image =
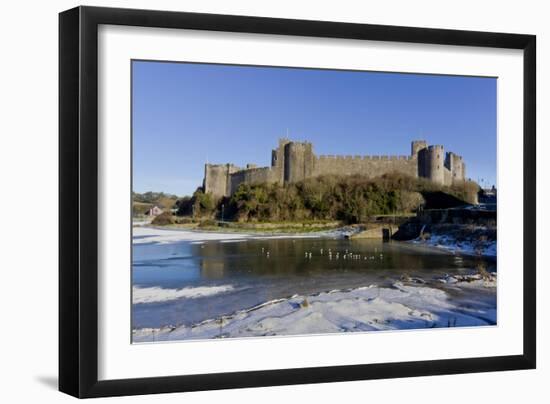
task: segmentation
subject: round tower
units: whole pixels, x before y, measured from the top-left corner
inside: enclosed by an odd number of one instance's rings
[[[426,166],[426,177],[432,181],[439,184],[444,184],[444,155],[445,157],[444,149],[442,145],[433,145],[428,147],[427,153]]]
[[[462,157],[455,154],[453,154],[451,169],[453,177],[453,181],[462,181],[465,179],[464,176],[464,166],[463,159]]]
[[[292,183],[303,180],[312,176],[314,163],[314,157],[311,143],[307,142],[290,142],[285,145],[284,152],[284,183]]]

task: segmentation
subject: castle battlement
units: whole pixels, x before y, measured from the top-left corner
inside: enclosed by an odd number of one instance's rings
[[[404,155],[352,155],[354,156],[348,155],[341,156],[333,155],[319,155],[316,159],[325,161],[328,160],[343,161],[350,160],[354,161],[373,160],[411,160],[416,157]]]
[[[291,183],[322,175],[352,175],[357,174],[374,177],[393,172],[397,172],[415,177],[423,177],[440,184],[449,185],[457,181],[465,181],[465,166],[462,156],[452,152],[445,152],[443,145],[428,145],[426,141],[420,140],[411,142],[411,155],[322,155],[316,156],[313,151],[313,145],[309,142],[296,142],[282,137],[278,143],[278,147],[271,152],[271,166],[265,167],[258,167],[252,163],[247,164],[246,168],[241,168],[230,163],[226,164],[205,164],[205,174],[203,185],[205,192],[210,192],[216,198],[232,195],[240,184],[276,183],[281,184]]]

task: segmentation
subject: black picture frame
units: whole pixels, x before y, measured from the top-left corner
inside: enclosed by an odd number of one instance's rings
[[[536,364],[536,67],[536,36],[528,35],[315,21],[159,11],[86,7],[78,7],[59,14],[59,294],[59,390],[79,398],[283,385],[495,371],[535,368]],[[100,24],[284,35],[468,46],[518,49],[523,50],[524,69],[523,112],[523,182],[524,223],[523,246],[523,355],[356,365],[289,369],[98,381],[98,136],[98,28]]]

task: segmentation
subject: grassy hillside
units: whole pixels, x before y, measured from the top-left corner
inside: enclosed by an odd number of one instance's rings
[[[133,201],[132,207],[133,211],[133,216],[141,216],[145,214],[147,210],[148,210],[154,205],[147,203]]]

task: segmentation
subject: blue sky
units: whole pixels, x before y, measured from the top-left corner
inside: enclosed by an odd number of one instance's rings
[[[205,162],[270,165],[271,149],[276,147],[278,138],[288,135],[290,139],[312,141],[316,154],[366,155],[371,154],[410,154],[410,140],[425,139],[430,144],[443,144],[446,150],[462,155],[466,161],[467,176],[486,185],[496,184],[496,79],[471,77],[321,70],[133,61],[133,188],[135,192],[162,191],[179,195],[190,195],[202,183]]]

